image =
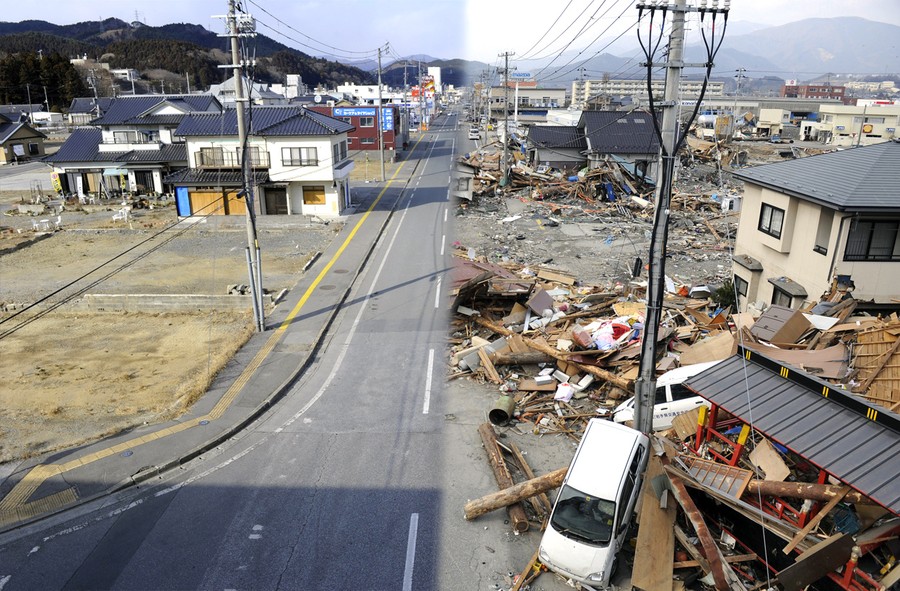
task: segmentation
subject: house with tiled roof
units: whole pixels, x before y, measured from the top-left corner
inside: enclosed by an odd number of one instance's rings
[[[349,177],[354,162],[348,158],[348,133],[354,129],[350,123],[298,106],[252,107],[246,114],[250,179],[256,214],[295,214],[334,217],[339,215],[351,204]],[[185,117],[173,134],[186,142],[188,167],[167,176],[165,181],[175,187],[178,215],[241,215],[246,213],[246,201],[238,196],[244,188],[242,173],[242,150],[238,142],[237,112],[230,109],[218,114],[195,114]]]
[[[758,301],[797,308],[809,301],[817,301],[835,285],[849,286],[856,300],[877,305],[895,305],[900,298],[900,140],[887,142],[737,170],[733,175],[745,183],[733,260],[734,283],[742,310],[748,302]]]
[[[72,100],[67,112],[67,119],[69,124],[73,126],[79,126],[86,125],[103,114],[109,107],[115,99],[114,97],[77,97]]]
[[[639,110],[627,111],[613,111],[609,110],[593,111],[585,110],[582,115],[577,126],[586,143],[586,154],[589,167],[593,169],[603,166],[606,160],[611,157],[617,157],[617,161],[633,165],[637,176],[655,178],[659,151],[659,143],[653,120],[653,115],[648,112]]]
[[[0,164],[23,162],[33,158],[41,158],[44,154],[44,143],[45,135],[31,127],[27,122],[20,121],[17,116],[14,120],[0,113]]]
[[[587,146],[584,136],[579,128],[575,126],[551,125],[534,125],[527,128],[527,146],[528,160],[535,166],[546,166],[553,169],[576,170],[584,167],[587,161],[585,153]]]
[[[55,154],[44,158],[58,176],[63,192],[82,196],[113,197],[126,192],[141,194],[162,194],[170,191],[163,181],[164,175],[188,165],[184,143],[172,134],[183,118],[190,113],[218,113],[223,109],[215,98],[207,95],[140,95],[118,97],[103,105],[98,102],[99,116],[92,119],[89,127],[77,128]]]

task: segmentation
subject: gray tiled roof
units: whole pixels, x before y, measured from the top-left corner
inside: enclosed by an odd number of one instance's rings
[[[888,142],[742,169],[732,174],[745,181],[807,200],[833,207],[841,211],[895,211],[900,208],[900,142],[894,140]]]
[[[759,353],[740,348],[738,354],[689,379],[685,385],[722,409],[748,423],[757,430],[828,472],[896,514],[900,515],[900,454],[900,416],[856,396],[841,391],[839,387],[814,377],[796,368],[780,364]]]
[[[578,127],[572,126],[535,125],[528,128],[528,139],[532,145],[537,147],[552,148],[573,148],[582,150],[588,148],[585,139]]]
[[[116,98],[109,97],[102,97],[98,98],[88,97],[74,98],[68,110],[69,114],[82,113],[88,114],[92,113],[96,114],[96,108],[99,106],[100,113],[105,112]]]
[[[140,95],[120,97],[116,98],[109,106],[105,113],[91,123],[97,125],[129,125],[140,124],[152,117],[145,114],[153,108],[165,102],[186,110],[204,112],[212,106],[218,107],[218,103],[215,98],[209,95],[179,95],[175,96],[159,95]]]
[[[351,131],[355,128],[348,123],[301,107],[291,106],[254,107],[247,117],[251,134],[259,136],[290,136],[333,135]],[[194,136],[237,136],[237,113],[233,109],[221,114],[195,114],[186,117],[175,131],[175,135],[183,137]]]
[[[10,137],[21,129],[28,130],[30,133],[29,138],[46,138],[45,134],[32,128],[28,125],[24,123],[12,122],[4,122],[0,119],[0,144],[5,143]]]
[[[102,134],[101,130],[93,127],[77,127],[53,155],[48,156],[43,159],[46,162],[79,162],[94,161],[98,150],[98,146],[102,138]],[[104,158],[109,158],[105,154]]]
[[[191,185],[234,186],[242,186],[242,173],[238,170],[221,171],[215,170],[210,170],[188,169],[186,168],[172,173],[163,178],[163,182],[168,184]],[[253,182],[256,184],[262,184],[268,181],[268,173],[264,171],[253,172]]]
[[[652,115],[644,111],[584,111],[578,123],[587,139],[590,150],[602,154],[640,154],[653,155],[658,153],[659,143],[654,129]]]

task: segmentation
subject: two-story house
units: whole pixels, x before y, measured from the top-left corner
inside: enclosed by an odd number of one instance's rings
[[[879,304],[896,303],[900,297],[900,141],[894,141],[738,170],[733,174],[745,182],[745,187],[733,259],[734,282],[741,310],[750,302],[758,301],[797,308],[807,301],[818,301],[821,295],[830,291],[833,283],[853,286],[853,295],[857,300]]]
[[[286,215],[295,214],[336,217],[351,204],[349,177],[355,163],[348,157],[348,133],[354,129],[350,123],[298,106],[252,107],[245,117],[248,122],[248,152],[257,213]],[[243,187],[241,149],[238,140],[237,114],[234,109],[215,114],[195,114],[184,118],[173,135],[186,141],[189,167],[168,176],[165,180],[175,186],[178,215],[246,215],[245,201],[238,196]]]
[[[110,102],[101,116],[92,120],[90,126],[77,128],[55,154],[44,158],[58,176],[62,192],[103,197],[110,197],[122,192],[163,194],[167,191],[162,178],[170,172],[187,165],[187,158],[183,143],[176,141],[172,133],[186,114],[199,112],[220,113],[222,108],[215,98],[205,95],[139,95],[120,97]]]

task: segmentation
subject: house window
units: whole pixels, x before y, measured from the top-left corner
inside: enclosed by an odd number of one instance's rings
[[[374,117],[373,117],[363,116],[365,117],[360,117],[360,127],[374,127],[375,123],[374,122]]]
[[[375,143],[375,138],[361,138],[360,140],[361,144],[366,145],[374,145]]]
[[[896,220],[881,221],[867,220],[857,220],[851,225],[844,257],[844,261],[899,261],[900,257],[900,221]]]
[[[332,148],[333,164],[337,164],[340,160],[340,150],[339,145],[333,143]]]
[[[340,160],[342,161],[347,158],[348,154],[348,142],[343,140],[340,144]]]
[[[317,148],[313,147],[311,148],[282,148],[282,161],[284,166],[318,166]]]
[[[834,210],[823,208],[820,212],[815,244],[813,250],[818,253],[823,255],[827,254],[828,246],[830,238],[834,215]]]
[[[249,146],[247,150],[247,154],[252,167],[257,167],[264,163],[258,146]],[[237,161],[240,162],[241,160],[241,156],[242,150],[239,146],[237,149],[236,147]]]
[[[457,191],[469,191],[469,183],[470,179],[467,177],[462,177],[457,179]]]
[[[325,186],[303,186],[303,203],[306,205],[326,205]]]
[[[39,153],[39,145],[36,143],[29,143],[28,145],[28,149],[29,155],[38,155]]]
[[[738,295],[746,297],[748,293],[748,289],[749,285],[747,281],[738,275],[734,275],[733,281],[734,289]]]
[[[762,232],[779,239],[781,236],[784,219],[784,210],[766,204],[762,204],[758,229]]]
[[[224,166],[224,153],[222,147],[204,147],[200,149],[201,160],[200,165],[213,166]]]
[[[793,299],[791,295],[785,291],[775,286],[773,290],[772,304],[787,307],[791,307],[792,299]]]

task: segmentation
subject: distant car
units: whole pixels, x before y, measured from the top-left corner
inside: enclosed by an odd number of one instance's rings
[[[689,365],[677,368],[665,373],[657,379],[657,385],[653,411],[652,431],[661,431],[671,428],[673,417],[701,406],[710,407],[709,402],[682,385],[688,379],[720,363],[720,361],[709,362]],[[618,406],[613,412],[613,420],[618,423],[624,423],[635,419],[635,398],[633,397]]]
[[[469,130],[468,135],[468,139],[471,140],[477,140],[481,139],[481,135],[479,130],[474,128]]]

